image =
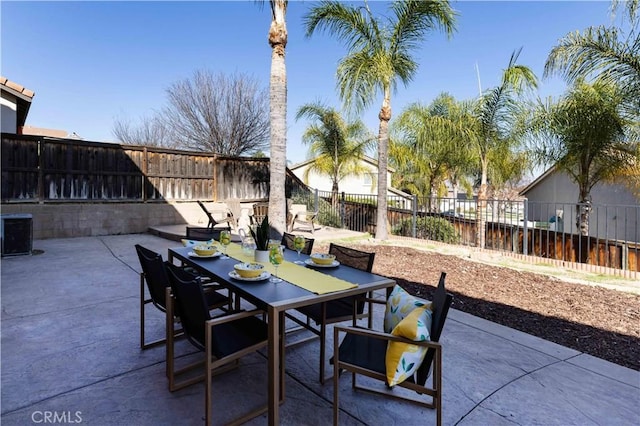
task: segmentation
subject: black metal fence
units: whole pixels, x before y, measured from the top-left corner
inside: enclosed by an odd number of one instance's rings
[[[540,257],[565,262],[573,262],[628,271],[640,271],[640,205],[588,205],[589,217],[588,235],[581,235],[577,221],[582,206],[574,203],[554,203],[532,202],[525,200],[488,200],[485,208],[479,209],[476,199],[430,198],[388,196],[388,229],[391,234],[484,248]],[[317,191],[293,194],[294,203],[306,204],[308,210],[319,212],[319,222],[326,225],[375,234],[376,220],[377,196],[370,194],[352,194],[340,193],[336,198],[331,192]],[[484,242],[478,240],[482,236],[479,232],[479,224],[484,224]]]

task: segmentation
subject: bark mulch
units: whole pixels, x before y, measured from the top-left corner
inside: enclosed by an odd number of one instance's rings
[[[373,272],[392,278],[410,293],[430,300],[441,271],[447,272],[446,287],[454,297],[452,308],[525,332],[556,343],[635,370],[640,370],[640,295],[584,284],[563,281],[554,277],[471,261],[455,255],[447,255],[401,246],[366,244],[347,244],[355,248],[376,252]],[[314,251],[328,250],[328,244],[320,243],[314,247]]]

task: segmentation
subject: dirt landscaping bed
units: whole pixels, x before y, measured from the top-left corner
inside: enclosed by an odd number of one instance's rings
[[[640,370],[640,295],[591,285],[564,281],[554,277],[471,261],[458,256],[400,246],[365,243],[344,244],[376,253],[374,272],[394,279],[403,287],[416,296],[430,299],[441,271],[447,272],[447,290],[455,296],[452,308],[504,325],[629,368]],[[328,243],[319,243],[314,246],[314,251],[328,250]]]

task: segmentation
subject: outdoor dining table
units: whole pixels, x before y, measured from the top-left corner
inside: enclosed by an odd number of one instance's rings
[[[175,259],[196,269],[202,274],[210,277],[234,293],[267,313],[268,323],[268,418],[270,426],[279,424],[279,408],[280,400],[284,401],[284,312],[287,310],[350,296],[360,295],[381,289],[389,289],[395,285],[395,281],[383,276],[342,265],[331,268],[314,268],[292,263],[299,258],[295,251],[285,250],[285,264],[279,267],[278,276],[284,279],[280,282],[272,282],[268,280],[253,282],[235,280],[228,275],[234,269],[234,265],[240,261],[250,261],[251,257],[244,253],[238,244],[231,244],[228,248],[229,259],[217,258],[195,258],[188,255],[192,249],[188,247],[170,248],[168,252],[168,259],[171,263]],[[275,268],[270,264],[265,264],[265,269],[273,274]],[[296,270],[292,268],[306,268],[319,273]],[[302,275],[310,282],[302,282],[296,277]],[[300,260],[306,261],[310,256],[300,254]],[[331,291],[343,287],[347,289]],[[311,275],[314,280],[308,280]],[[287,275],[291,281],[287,281]]]

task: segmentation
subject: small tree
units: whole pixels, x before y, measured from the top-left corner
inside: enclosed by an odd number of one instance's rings
[[[507,67],[503,71],[500,84],[484,92],[476,102],[474,114],[477,120],[473,130],[475,134],[473,138],[473,144],[478,156],[480,164],[480,184],[478,197],[476,244],[482,249],[485,245],[485,233],[488,178],[492,153],[499,152],[506,149],[510,151],[512,146],[516,144],[517,140],[514,136],[514,126],[521,112],[519,98],[526,91],[537,87],[537,78],[530,68],[517,63],[521,49],[512,53]]]
[[[429,106],[413,103],[401,113],[393,127],[394,137],[390,146],[390,161],[398,169],[394,181],[401,187],[429,198],[429,210],[432,209],[431,198],[436,196],[447,177],[455,175],[458,180],[462,179],[461,172],[469,169],[469,165],[473,160],[472,152],[467,149],[465,145],[469,137],[467,133],[469,122],[464,105],[455,101],[451,95],[442,92]]]
[[[532,150],[539,159],[546,164],[554,164],[556,168],[566,173],[578,186],[578,204],[576,224],[582,235],[589,235],[589,215],[591,208],[591,199],[590,192],[594,185],[622,174],[640,161],[638,141],[628,139],[625,130],[627,123],[621,108],[624,98],[623,94],[614,86],[604,81],[599,81],[590,84],[579,80],[568,93],[555,102],[540,102],[529,123],[529,130],[533,138]]]
[[[360,165],[359,161],[365,154],[366,149],[375,142],[375,137],[371,135],[362,121],[358,120],[349,122],[345,121],[337,110],[317,102],[304,105],[298,109],[296,120],[305,117],[313,120],[312,124],[306,129],[302,137],[302,141],[310,146],[309,152],[315,159],[305,173],[304,180],[308,181],[309,172],[314,171],[329,176],[332,182],[332,207],[337,207],[338,202],[339,182],[348,176],[365,174],[369,171]]]

